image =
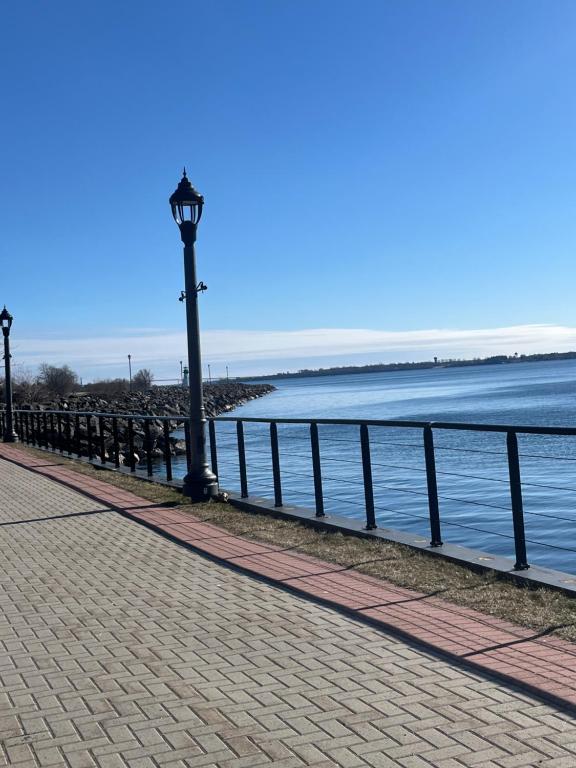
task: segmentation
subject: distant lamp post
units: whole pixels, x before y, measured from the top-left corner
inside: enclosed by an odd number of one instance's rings
[[[5,428],[3,438],[4,442],[16,442],[18,437],[13,428],[12,391],[11,373],[10,358],[9,335],[13,320],[14,319],[5,306],[0,314],[0,323],[4,338],[5,387],[5,411],[6,415],[5,424]]]
[[[208,364],[208,377],[209,383],[212,383],[211,372],[211,366],[212,365]]]
[[[131,362],[131,353],[126,356],[128,357],[129,377],[129,390],[133,389],[132,388],[132,381]]]
[[[180,383],[183,384],[183,360],[179,361],[180,365]]]
[[[195,244],[198,224],[202,214],[204,199],[193,187],[187,177],[185,170],[176,190],[169,199],[173,217],[179,227],[184,249],[185,293],[187,325],[187,337],[189,372],[189,398],[190,460],[187,473],[184,479],[183,493],[193,501],[205,501],[218,495],[218,485],[216,477],[209,468],[206,457],[206,421],[203,402],[203,395],[198,305],[198,293],[206,288],[202,283],[197,283],[195,257]]]

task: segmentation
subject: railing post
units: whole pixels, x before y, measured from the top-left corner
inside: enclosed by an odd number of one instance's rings
[[[86,418],[87,440],[87,453],[88,459],[90,462],[93,458],[92,432],[92,416],[87,414]]]
[[[129,456],[129,464],[131,473],[136,471],[135,451],[134,446],[134,438],[133,421],[130,417],[128,420],[128,434]]]
[[[529,568],[527,559],[523,507],[520,470],[517,435],[514,431],[507,432],[507,448],[513,523],[516,561],[513,570],[525,570]]]
[[[314,421],[310,425],[310,433],[313,471],[315,498],[316,517],[325,517],[323,495],[321,465],[318,426]]]
[[[36,433],[35,424],[34,411],[30,411],[30,434],[31,438],[30,441],[33,446],[36,445]]]
[[[360,434],[363,474],[365,500],[366,522],[366,530],[372,530],[377,528],[375,513],[373,487],[369,435],[368,427],[365,423],[360,426]]]
[[[55,431],[54,422],[54,414],[50,412],[50,433],[51,437],[52,449],[54,452],[56,449]],[[19,433],[20,434],[22,434],[21,429]]]
[[[169,421],[164,421],[163,424],[164,450],[164,457],[166,468],[166,479],[168,482],[172,481],[172,466],[171,462],[170,441],[170,436]]]
[[[44,444],[45,448],[49,448],[48,432],[47,419],[47,415],[45,411],[44,411],[42,415],[43,428],[44,436]]]
[[[279,454],[278,434],[276,422],[270,422],[270,431],[271,451],[273,478],[275,505],[275,507],[279,507],[283,506],[281,479],[281,472]]]
[[[215,423],[213,419],[209,419],[208,423],[209,431],[210,450],[211,462],[211,469],[214,475],[218,478],[218,464],[217,447],[216,432]]]
[[[76,413],[75,418],[75,439],[76,453],[79,459],[81,456],[81,443],[80,420],[80,415]]]
[[[112,421],[113,442],[114,460],[115,468],[120,468],[120,456],[119,439],[117,418],[113,416]]]
[[[243,423],[240,419],[237,423],[237,440],[239,464],[241,495],[242,499],[248,497],[248,488],[246,464],[245,449],[244,436]]]
[[[70,413],[66,413],[65,424],[65,430],[66,448],[68,455],[72,455],[71,427],[71,418]]]
[[[106,449],[105,445],[104,422],[104,417],[99,415],[98,420],[99,432],[100,454],[100,461],[102,465],[106,465]]]
[[[145,419],[144,422],[145,444],[146,462],[147,468],[147,474],[149,477],[153,475],[152,454],[151,453],[152,448],[152,444],[150,430],[150,423],[148,419]]]
[[[57,441],[58,445],[58,449],[60,453],[64,453],[63,446],[62,421],[61,414],[57,412],[56,416],[57,424],[57,433],[58,437]]]
[[[432,429],[430,426],[425,426],[423,432],[428,497],[431,537],[430,546],[435,547],[442,546],[438,496],[433,436]]]

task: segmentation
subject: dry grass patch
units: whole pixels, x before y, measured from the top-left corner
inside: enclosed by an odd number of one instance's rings
[[[457,605],[466,606],[540,632],[548,631],[576,642],[576,599],[551,589],[521,586],[490,573],[482,574],[435,556],[427,555],[403,545],[379,540],[368,540],[345,534],[317,530],[297,522],[239,510],[229,505],[217,503],[191,505],[178,491],[121,473],[107,472],[86,463],[58,456],[72,469],[132,492],[155,503],[175,505],[204,521],[213,523],[232,533],[265,543],[280,545],[344,567],[352,567],[358,571],[425,594],[438,596]],[[26,451],[45,458],[46,452],[21,447]]]

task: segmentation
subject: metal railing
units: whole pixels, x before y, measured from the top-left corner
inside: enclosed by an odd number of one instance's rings
[[[47,410],[15,409],[14,414],[14,425],[20,441],[27,444],[72,457],[85,458],[94,463],[119,469],[123,468],[132,473],[145,473],[149,478],[158,473],[159,460],[163,466],[163,479],[169,482],[173,481],[172,461],[177,452],[182,453],[188,463],[190,456],[190,442],[187,418],[175,416],[153,416],[129,414]],[[184,431],[184,446],[171,437],[172,432],[180,428]],[[0,411],[0,426],[4,427],[5,413]]]
[[[546,435],[576,435],[576,428],[547,428],[409,421],[324,419],[309,420],[218,417],[209,422],[213,470],[218,475],[218,456],[216,430],[216,422],[231,422],[236,424],[236,434],[239,480],[241,496],[247,498],[249,493],[244,425],[250,423],[269,424],[270,455],[275,507],[283,507],[281,466],[278,433],[278,425],[306,425],[309,429],[310,453],[314,491],[315,517],[320,518],[325,516],[325,494],[323,488],[323,472],[320,447],[319,426],[344,426],[357,428],[361,455],[361,466],[366,530],[376,529],[376,508],[374,497],[373,463],[371,453],[370,428],[390,428],[402,430],[408,429],[420,432],[424,456],[430,547],[442,546],[442,537],[434,436],[435,430],[449,430],[505,433],[506,437],[506,447],[515,556],[515,570],[523,570],[528,568],[521,479],[518,446],[518,433]],[[332,457],[331,461],[343,461]]]
[[[324,488],[327,481],[346,483],[352,480],[327,476],[323,466],[327,462],[348,462],[344,455],[322,455],[326,440],[344,444],[355,442],[359,451],[359,482],[362,492],[354,502],[356,509],[362,506],[366,530],[376,529],[379,508],[374,495],[382,489],[398,492],[417,494],[425,498],[431,547],[442,546],[442,526],[456,525],[478,531],[483,529],[441,520],[440,501],[448,500],[510,512],[511,535],[506,538],[513,539],[516,571],[529,568],[522,485],[559,491],[576,491],[576,489],[523,481],[521,474],[518,435],[575,437],[576,427],[551,427],[389,420],[235,418],[231,415],[208,419],[208,428],[212,469],[217,477],[222,451],[234,453],[240,497],[249,498],[250,473],[254,460],[248,460],[245,425],[257,425],[266,428],[267,436],[249,444],[250,454],[266,454],[263,470],[270,475],[268,488],[277,508],[283,507],[286,487],[283,474],[312,479],[314,515],[318,518],[325,517],[327,495]],[[173,459],[178,452],[189,461],[190,449],[186,419],[175,416],[149,416],[84,412],[27,410],[14,411],[15,428],[21,441],[70,456],[84,457],[92,462],[173,481]],[[508,485],[509,507],[481,500],[461,499],[439,494],[438,474],[489,480]],[[493,456],[505,456],[506,477],[498,479],[436,469],[438,451],[459,451],[490,455],[490,461],[501,461]],[[374,440],[374,432],[379,430],[419,436],[418,441],[407,443],[390,440],[393,450],[417,449],[423,452],[423,468],[373,461],[373,447],[385,445],[386,440]],[[466,447],[435,446],[435,434],[462,433],[502,434],[505,438],[505,450],[497,451]],[[282,453],[279,432],[291,425],[300,431],[291,437],[307,444],[308,453],[301,457],[309,464],[312,474],[299,474],[286,468],[291,456]],[[374,476],[383,466],[422,473],[425,483],[421,490],[386,485]],[[576,461],[576,456],[521,454],[528,457],[564,461]],[[343,428],[354,430],[352,436],[330,437],[321,430]],[[184,446],[174,438],[173,431],[184,429]],[[545,545],[575,553],[572,547]],[[564,519],[553,515],[540,514],[543,518]],[[5,415],[0,413],[3,428]],[[224,436],[219,430],[228,430]]]

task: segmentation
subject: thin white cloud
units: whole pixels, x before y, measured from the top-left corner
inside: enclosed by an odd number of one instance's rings
[[[335,365],[429,359],[435,355],[439,357],[470,357],[506,354],[576,350],[576,328],[553,325],[522,325],[502,328],[470,330],[433,329],[413,331],[388,331],[368,329],[311,329],[290,331],[208,330],[202,334],[203,360],[213,366],[213,375],[223,375],[226,364],[233,375],[245,375]],[[13,355],[15,365],[34,367],[43,362],[60,365],[66,362],[86,378],[112,377],[126,374],[128,352],[132,355],[133,370],[142,367],[152,368],[157,378],[176,377],[180,360],[187,358],[185,333],[163,332],[157,329],[123,329],[114,335],[82,338],[13,338]]]

